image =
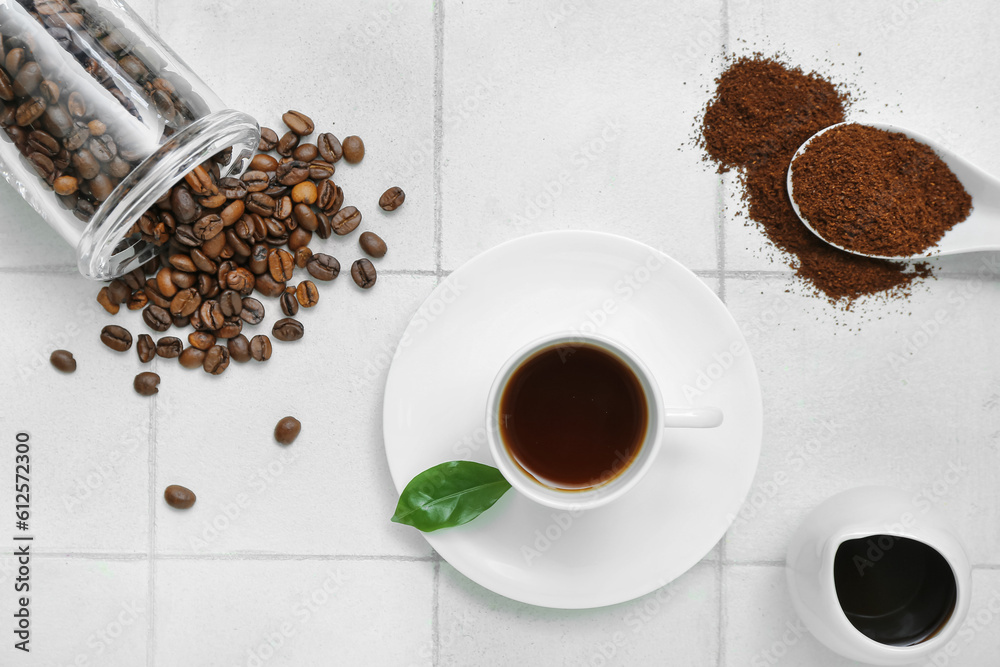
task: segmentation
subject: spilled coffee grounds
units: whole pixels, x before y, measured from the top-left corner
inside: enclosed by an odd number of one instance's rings
[[[936,244],[946,232],[969,215],[973,201],[954,173],[930,147],[903,134],[856,124],[835,127],[816,138],[794,162],[792,176],[796,200],[803,215],[822,236],[845,248],[874,255],[907,256],[919,254]]]
[[[869,295],[904,296],[915,279],[930,276],[929,268],[921,264],[912,269],[904,264],[861,257],[838,250],[821,241],[800,222],[792,207],[786,191],[786,175],[791,158],[802,143],[820,129],[843,121],[849,101],[847,93],[815,73],[808,73],[759,54],[733,59],[716,81],[716,91],[706,108],[702,122],[701,143],[709,158],[717,164],[720,172],[739,169],[749,216],[778,248],[794,256],[790,264],[797,274],[824,296],[849,307],[858,297]]]

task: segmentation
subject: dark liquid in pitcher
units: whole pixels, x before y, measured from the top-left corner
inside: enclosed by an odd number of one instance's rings
[[[882,534],[843,542],[837,551],[834,563],[835,587],[841,607],[854,627],[872,640],[891,646],[909,646],[927,640],[945,625],[955,609],[957,590],[955,577],[946,560],[935,550],[919,541]]]
[[[648,418],[645,394],[636,375],[615,356],[591,345],[556,346],[541,350],[522,363],[508,380],[500,400],[500,431],[505,445],[522,468],[545,485],[565,489],[585,489],[607,482],[631,464],[645,438]]]

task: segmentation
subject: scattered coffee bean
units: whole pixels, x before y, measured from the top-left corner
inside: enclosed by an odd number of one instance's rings
[[[312,281],[307,280],[300,283],[296,289],[296,297],[300,305],[304,308],[310,308],[316,305],[319,299],[319,292],[316,286]]]
[[[232,360],[240,363],[244,363],[250,361],[252,357],[249,340],[241,334],[227,340],[227,348]]]
[[[316,145],[311,143],[307,143],[301,144],[293,151],[292,157],[296,160],[310,163],[319,157],[318,149]]]
[[[205,355],[205,350],[194,347],[189,347],[184,349],[179,358],[179,362],[182,367],[189,369],[199,368],[203,366]]]
[[[250,349],[252,358],[256,361],[261,362],[266,361],[271,358],[272,348],[270,340],[267,335],[255,335],[250,342]]]
[[[343,149],[341,143],[337,137],[331,133],[321,133],[317,140],[317,147],[320,155],[326,163],[334,164],[343,157]]]
[[[72,373],[77,369],[77,364],[71,352],[60,349],[52,352],[50,356],[50,363],[58,370],[64,373]]]
[[[292,153],[299,143],[300,137],[293,132],[289,131],[280,138],[276,147],[276,152],[284,157],[290,157]]]
[[[307,115],[297,111],[291,110],[282,115],[282,120],[290,130],[299,136],[307,136],[313,133],[314,129],[314,123]]]
[[[230,356],[227,348],[219,345],[215,345],[205,352],[205,356],[203,364],[203,369],[208,373],[214,375],[219,375],[223,373],[230,363]]]
[[[352,135],[347,137],[343,141],[343,155],[347,162],[354,164],[359,163],[363,158],[365,154],[365,149],[364,144],[360,137]]]
[[[273,325],[272,334],[276,339],[286,342],[296,341],[302,338],[304,334],[304,327],[301,322],[291,318],[284,318],[279,320]]]
[[[321,253],[315,253],[307,263],[306,268],[310,275],[317,280],[329,281],[334,279],[339,275],[340,269],[340,264],[337,259],[327,254]]]
[[[120,304],[112,299],[109,288],[106,286],[99,291],[97,298],[98,303],[108,312],[113,315],[118,313],[120,309]]]
[[[405,193],[401,188],[394,186],[386,190],[381,196],[379,200],[379,207],[386,211],[391,211],[395,210],[401,206],[405,199]]]
[[[377,275],[374,265],[367,259],[363,258],[354,262],[352,266],[351,273],[352,277],[357,285],[363,289],[367,289],[371,287],[376,283]]]
[[[151,336],[148,334],[140,334],[137,339],[136,346],[137,354],[141,363],[149,363],[154,357],[156,353],[156,347]]]
[[[151,372],[143,372],[136,375],[133,383],[134,389],[138,394],[145,396],[151,396],[158,393],[158,386],[160,382],[160,378],[158,374]]]
[[[294,291],[290,292],[286,290],[279,298],[279,304],[283,314],[289,317],[293,317],[298,313],[299,305],[296,295]]]
[[[178,337],[166,336],[158,340],[155,347],[156,355],[167,359],[171,359],[179,357],[183,349],[182,342]]]
[[[385,243],[379,236],[372,232],[366,231],[361,234],[359,240],[359,244],[363,251],[373,258],[382,258],[387,252],[387,247]]]
[[[164,494],[165,501],[172,507],[178,509],[189,509],[196,503],[196,495],[190,490],[185,487],[178,485],[171,485],[166,487]]]
[[[354,206],[349,206],[342,209],[331,219],[331,223],[334,233],[341,236],[349,234],[359,226],[362,220],[362,215]]]
[[[275,131],[267,127],[261,127],[261,138],[259,143],[258,150],[262,152],[270,152],[276,148],[279,139]]]
[[[171,327],[172,323],[172,319],[170,314],[166,309],[151,303],[143,310],[143,319],[147,326],[153,330],[159,332],[165,331]]]
[[[130,332],[124,328],[116,325],[108,325],[102,328],[100,337],[102,342],[108,347],[119,352],[124,352],[131,348],[132,342],[132,336]]]
[[[288,416],[281,419],[275,426],[274,433],[275,440],[279,443],[286,446],[292,444],[301,432],[301,423],[294,417]]]
[[[241,319],[248,324],[260,324],[264,319],[264,304],[252,297],[243,297],[242,307],[239,314]]]

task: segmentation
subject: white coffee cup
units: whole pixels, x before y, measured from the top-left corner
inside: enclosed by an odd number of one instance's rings
[[[496,376],[488,397],[486,413],[486,432],[490,450],[495,463],[503,476],[522,495],[545,506],[566,510],[580,510],[596,508],[618,499],[635,486],[652,466],[663,444],[665,428],[711,428],[721,425],[723,413],[717,407],[664,407],[660,390],[652,373],[636,354],[620,343],[604,336],[575,333],[558,333],[543,337],[526,345],[512,355],[502,366]],[[647,423],[644,437],[635,456],[630,461],[614,463],[598,484],[585,488],[563,488],[539,479],[521,465],[504,442],[500,422],[500,403],[509,380],[522,365],[536,354],[554,348],[594,347],[613,356],[630,369],[639,383],[646,402]]]

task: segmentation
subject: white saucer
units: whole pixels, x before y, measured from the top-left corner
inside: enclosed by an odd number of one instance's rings
[[[490,590],[521,602],[556,608],[590,608],[628,601],[665,585],[702,559],[716,544],[736,516],[754,477],[762,436],[762,406],[755,367],[737,325],[713,292],[689,270],[650,246],[611,234],[560,230],[516,239],[481,254],[445,279],[413,317],[401,341],[387,379],[383,414],[386,455],[397,492],[417,473],[444,461],[466,459],[492,464],[485,437],[485,404],[494,376],[505,360],[523,344],[548,333],[569,330],[594,331],[619,340],[638,354],[655,374],[667,404],[719,406],[726,421],[717,429],[669,431],[657,464],[635,489],[611,505],[574,516],[532,503],[512,489],[486,513],[466,525],[424,534],[431,546],[458,571]]]

